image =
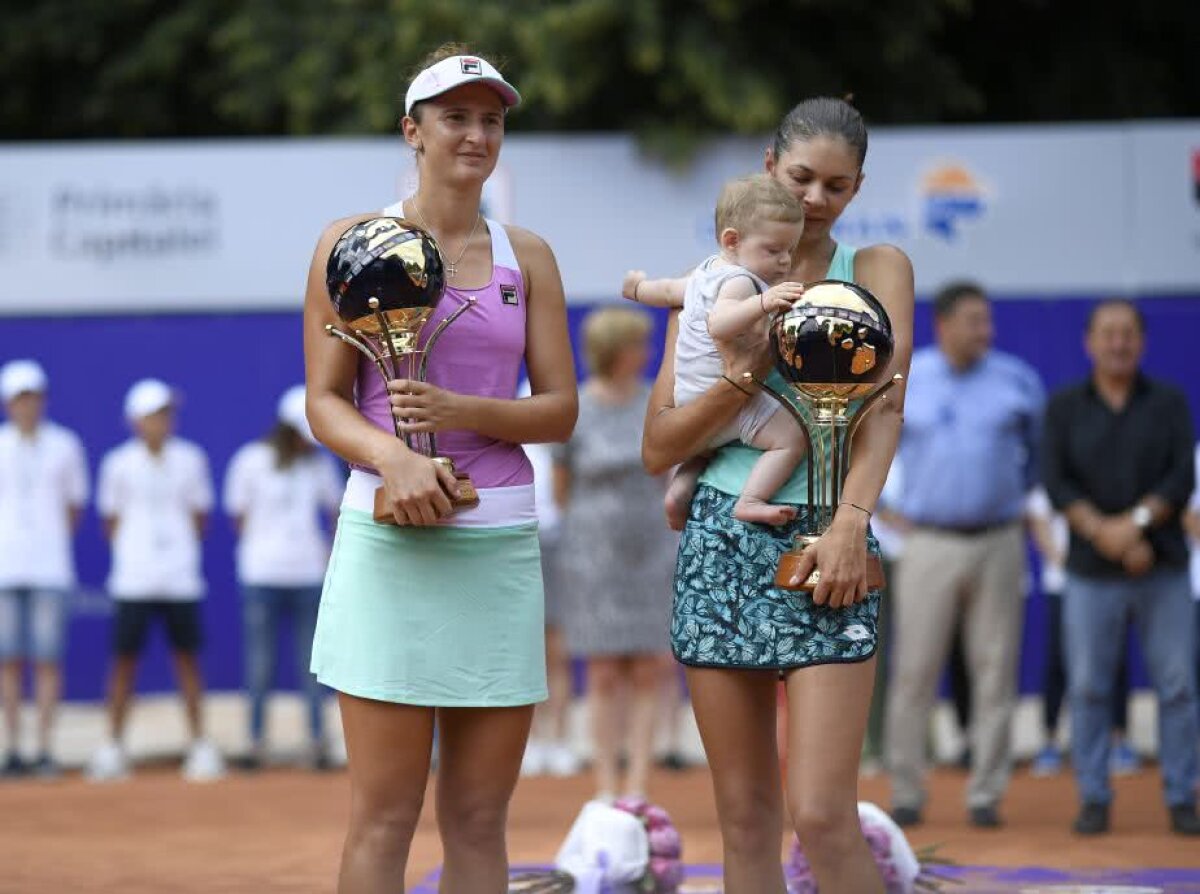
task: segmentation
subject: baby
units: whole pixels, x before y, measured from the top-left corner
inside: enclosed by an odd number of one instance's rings
[[[803,294],[803,285],[782,281],[792,269],[792,253],[802,234],[804,218],[802,203],[766,174],[732,180],[723,187],[715,212],[716,234],[720,251],[700,264],[687,278],[681,301],[676,280],[647,280],[643,271],[631,271],[623,283],[623,296],[647,305],[681,307],[675,351],[675,403],[678,407],[696,398],[723,375],[723,364],[713,339],[729,339],[766,326],[769,315],[788,308]],[[709,451],[736,439],[762,451],[735,505],[734,516],[741,521],[780,525],[796,517],[795,508],[768,502],[805,455],[803,436],[790,416],[767,394],[759,390],[733,421],[707,444]],[[708,458],[702,455],[679,466],[667,491],[666,507],[669,524],[677,531],[683,527],[694,490]]]

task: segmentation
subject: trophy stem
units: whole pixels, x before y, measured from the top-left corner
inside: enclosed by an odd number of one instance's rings
[[[743,376],[748,380],[753,381],[756,385],[780,404],[793,418],[799,427],[805,440],[809,460],[807,467],[806,516],[808,525],[812,526],[814,515],[815,473],[812,458],[814,442],[806,419],[791,401],[764,381],[760,381],[749,372]]]
[[[828,507],[828,519],[827,524],[831,523],[833,515],[836,511],[840,498],[843,470],[841,445],[843,440],[842,426],[834,424],[831,428],[831,447],[832,461],[831,484],[831,497]]]
[[[869,395],[863,402],[850,424],[841,448],[843,465],[848,469],[849,465],[849,453],[859,426],[866,415],[882,400],[886,398],[886,394],[903,380],[903,375],[897,372],[891,379]]]
[[[395,336],[386,316],[380,309],[380,301],[372,296],[367,303],[373,312],[380,330],[386,354],[390,361],[392,378],[412,378],[413,362],[413,352],[401,351],[397,348]],[[423,439],[419,435],[412,433],[403,433],[402,438],[409,448],[420,452],[420,444]],[[418,327],[412,334],[412,342],[416,343],[420,331]],[[397,433],[399,434],[399,422],[397,422]]]
[[[375,353],[369,346],[369,342],[364,338],[351,336],[339,330],[331,324],[327,324],[325,330],[327,334],[336,338],[358,350],[370,359],[386,384],[388,380],[388,371],[383,358]],[[405,435],[401,432],[399,420],[392,416],[395,435],[407,442]]]
[[[422,350],[422,356],[416,372],[416,379],[422,382],[426,381],[426,376],[429,359],[433,347],[450,324],[475,305],[477,299],[473,296],[469,296],[466,301],[440,322],[431,333]],[[437,456],[436,435],[432,432],[427,435],[431,455]]]
[[[829,471],[826,453],[826,440],[821,433],[822,425],[818,422],[816,426],[817,435],[814,441],[814,451],[809,458],[810,465],[815,466],[818,484],[817,492],[814,499],[815,511],[811,516],[808,523],[808,531],[814,534],[824,529]]]
[[[439,323],[430,335],[423,348],[424,354],[418,370],[417,379],[424,381],[429,357],[433,347],[447,328],[467,311],[476,304],[477,299],[473,295]]]

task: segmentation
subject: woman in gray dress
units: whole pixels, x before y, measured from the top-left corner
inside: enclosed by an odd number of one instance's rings
[[[642,428],[649,388],[643,377],[649,354],[650,319],[640,311],[614,307],[592,313],[583,324],[584,347],[590,375],[580,390],[580,417],[570,441],[555,450],[555,495],[565,510],[560,556],[568,650],[587,661],[587,691],[597,797],[608,800],[617,794],[619,735],[627,730],[628,775],[621,794],[645,794],[652,753],[657,700],[669,645],[669,620],[676,541],[663,519],[664,479],[647,476],[641,461]]]

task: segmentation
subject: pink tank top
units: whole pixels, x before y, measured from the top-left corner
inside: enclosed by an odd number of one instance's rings
[[[476,303],[442,332],[428,363],[427,381],[453,392],[491,398],[516,399],[526,341],[526,310],[523,278],[507,233],[500,223],[484,218],[492,243],[493,273],[491,281],[480,289],[458,289],[449,286],[422,332],[422,345],[440,322],[473,296]],[[448,430],[437,433],[438,453],[451,458],[458,469],[469,474],[477,489],[533,485],[533,469],[521,446],[464,430]],[[387,393],[379,373],[365,357],[360,357],[356,389],[357,406],[364,417],[382,429],[394,432]],[[384,209],[386,216],[404,216],[400,203]]]

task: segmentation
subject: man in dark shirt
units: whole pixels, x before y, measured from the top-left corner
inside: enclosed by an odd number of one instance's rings
[[[1057,392],[1047,407],[1043,457],[1044,484],[1054,505],[1067,515],[1071,528],[1064,613],[1071,712],[1072,760],[1083,806],[1073,829],[1082,835],[1107,832],[1112,794],[1108,773],[1111,691],[1124,640],[1125,617],[1134,615],[1159,703],[1160,760],[1172,829],[1181,834],[1200,835],[1195,803],[1198,727],[1193,663],[1195,630],[1187,569],[1188,553],[1180,518],[1194,485],[1192,426],[1186,401],[1180,391],[1145,377],[1139,370],[1144,346],[1144,321],[1135,304],[1111,299],[1094,308],[1086,332],[1086,348],[1094,366],[1090,380]]]

